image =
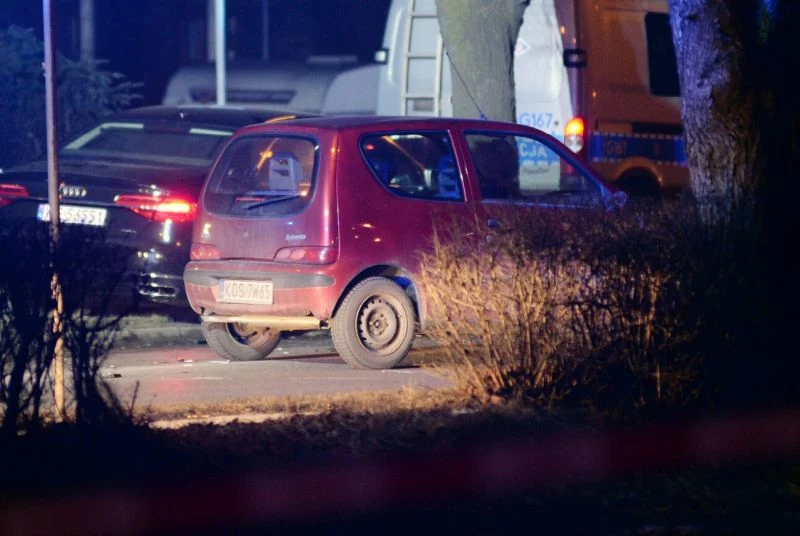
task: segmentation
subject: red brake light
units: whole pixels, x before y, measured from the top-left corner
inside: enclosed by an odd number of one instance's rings
[[[195,217],[197,205],[195,202],[186,200],[178,197],[163,197],[134,194],[126,194],[116,196],[114,201],[117,206],[125,207],[153,221],[163,221],[170,220],[177,223],[192,221]]]
[[[190,260],[216,260],[220,259],[220,254],[218,249],[215,245],[200,243],[192,243],[190,251]]]
[[[567,147],[574,152],[577,153],[583,149],[584,145],[585,123],[583,117],[575,117],[568,122],[565,127],[565,133],[564,142]]]
[[[15,200],[29,197],[29,191],[23,186],[15,184],[6,184],[0,183],[0,207],[8,205]]]

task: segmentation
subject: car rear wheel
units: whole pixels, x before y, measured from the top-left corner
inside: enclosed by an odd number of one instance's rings
[[[202,322],[202,328],[203,334],[209,346],[221,357],[235,361],[250,361],[263,359],[273,351],[280,342],[281,332],[269,328],[239,323],[210,323]]]
[[[364,280],[351,289],[346,296],[333,320],[331,332],[334,346],[344,361],[356,368],[389,369],[399,364],[407,355],[414,341],[415,325],[415,311],[412,301],[400,286],[388,279],[380,277],[373,277]]]

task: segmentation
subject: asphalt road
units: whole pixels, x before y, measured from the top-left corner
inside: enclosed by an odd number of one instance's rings
[[[157,346],[148,346],[142,338],[137,345],[128,344],[110,354],[100,373],[124,402],[131,401],[135,393],[136,407],[140,409],[221,402],[278,396],[318,395],[357,392],[395,391],[405,387],[425,389],[445,387],[449,382],[428,369],[408,367],[384,371],[357,370],[344,363],[335,352],[328,333],[320,332],[286,338],[267,360],[251,362],[232,362],[219,358],[211,349],[197,341],[193,330],[184,330],[179,337],[169,340],[163,337],[155,340]],[[425,347],[425,341],[420,339],[415,347]]]

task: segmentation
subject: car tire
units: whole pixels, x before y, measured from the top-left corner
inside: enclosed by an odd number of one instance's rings
[[[252,326],[248,324],[222,323],[210,323],[202,322],[202,331],[205,339],[209,346],[213,350],[221,357],[234,361],[251,361],[263,359],[273,351],[279,343],[281,338],[281,332],[268,328]]]
[[[353,287],[347,294],[333,319],[331,333],[334,346],[344,361],[356,368],[379,369],[389,369],[395,367],[405,359],[413,344],[416,324],[415,310],[412,301],[402,288],[391,280],[380,277],[372,277],[364,280]]]

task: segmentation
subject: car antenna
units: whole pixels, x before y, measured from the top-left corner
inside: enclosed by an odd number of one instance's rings
[[[445,46],[445,52],[457,76],[461,82],[473,104],[478,112],[481,120],[486,120],[488,119],[482,111],[478,105],[469,88],[461,76],[459,71],[449,52]]]

